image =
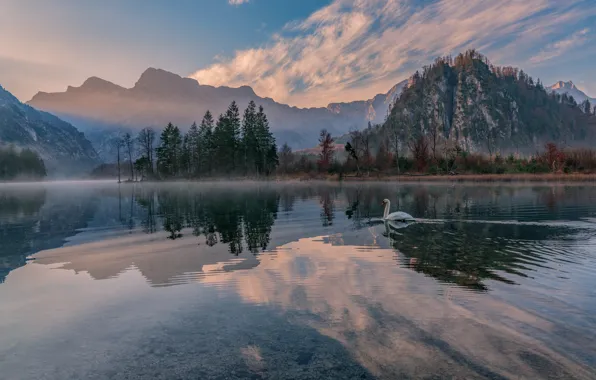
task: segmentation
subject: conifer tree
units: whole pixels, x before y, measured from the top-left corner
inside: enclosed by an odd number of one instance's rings
[[[257,171],[256,165],[258,154],[258,141],[255,133],[257,121],[256,105],[252,99],[249,103],[247,108],[244,113],[242,129],[242,141],[244,156],[244,162],[246,175]]]
[[[169,123],[160,136],[160,145],[157,149],[157,164],[160,175],[167,177],[173,177],[179,174],[180,168],[180,162],[182,146],[182,137],[179,128],[171,123]]]
[[[589,99],[586,99],[583,103],[583,105],[582,110],[583,110],[585,114],[590,115],[591,113],[592,107],[590,102]]]
[[[199,129],[196,123],[194,121],[185,137],[185,141],[188,170],[188,174],[194,177],[198,176],[200,172],[200,136]]]
[[[215,151],[213,139],[213,133],[214,121],[211,113],[208,109],[204,116],[199,129],[199,170],[201,174],[210,174],[213,164],[212,156]]]
[[[256,138],[258,155],[257,160],[257,172],[261,174],[269,174],[277,164],[277,150],[275,140],[269,129],[269,123],[263,107],[259,105],[259,109],[256,115],[255,134]]]
[[[216,171],[229,173],[230,169],[229,161],[230,157],[228,131],[227,126],[228,122],[224,115],[220,114],[214,128],[213,135],[213,144],[214,150],[213,154],[214,162],[214,168]]]
[[[234,171],[240,166],[242,156],[239,152],[241,132],[241,124],[239,110],[235,101],[232,101],[225,114],[226,124],[226,140],[227,145],[226,150],[230,153],[231,161],[231,170]]]

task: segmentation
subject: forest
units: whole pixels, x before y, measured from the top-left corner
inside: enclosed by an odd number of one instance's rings
[[[278,151],[264,108],[251,101],[241,117],[237,102],[232,102],[226,111],[216,119],[208,110],[198,126],[195,122],[184,135],[176,125],[168,124],[158,138],[154,129],[145,128],[134,138],[128,133],[116,141],[118,156],[118,176],[124,173],[128,180],[142,179],[193,179],[217,177],[268,178],[272,176],[353,177],[411,174],[422,175],[487,174],[596,173],[596,152],[585,145],[596,138],[596,108],[587,100],[579,104],[571,96],[548,93],[541,83],[517,68],[495,66],[473,49],[455,57],[443,57],[413,75],[409,83],[394,101],[383,124],[371,125],[334,138],[326,129],[321,130],[318,147],[294,152],[286,141]],[[96,174],[109,171],[108,165],[96,169]]]
[[[47,174],[44,162],[36,152],[28,149],[17,150],[13,145],[8,147],[0,147],[0,180],[31,179],[35,180],[44,178]]]
[[[129,179],[192,179],[216,176],[241,176],[266,177],[274,173],[278,163],[276,140],[271,133],[267,117],[262,106],[258,107],[251,101],[241,117],[237,104],[234,100],[225,112],[215,120],[210,111],[206,112],[200,124],[193,123],[188,132],[183,135],[178,126],[169,123],[162,132],[156,145],[156,132],[150,128],[143,128],[135,139],[128,133],[116,141],[118,156],[118,176],[122,171],[121,165],[126,165],[125,171],[130,175]]]

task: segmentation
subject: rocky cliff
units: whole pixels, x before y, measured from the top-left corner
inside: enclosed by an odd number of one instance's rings
[[[404,143],[422,135],[455,142],[465,150],[492,153],[505,150],[534,152],[546,142],[553,141],[562,145],[585,144],[596,141],[596,117],[585,114],[570,98],[547,91],[539,81],[535,81],[521,70],[515,68],[493,66],[485,57],[474,51],[469,51],[454,58],[441,58],[412,77],[393,108],[384,130],[398,130]]]

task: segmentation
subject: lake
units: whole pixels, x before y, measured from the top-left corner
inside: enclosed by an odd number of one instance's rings
[[[596,186],[573,184],[358,184],[292,183],[118,184],[105,182],[61,182],[41,184],[0,184],[0,379],[420,379],[596,379]],[[391,226],[381,222],[383,198],[391,201],[392,211],[406,211],[418,220],[414,223]]]

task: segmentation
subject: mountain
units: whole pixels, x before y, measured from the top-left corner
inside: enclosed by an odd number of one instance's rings
[[[564,143],[570,145],[587,145],[596,142],[596,117],[583,113],[577,105],[566,97],[547,91],[542,85],[517,68],[493,66],[486,58],[475,51],[471,50],[454,58],[448,57],[436,60],[432,65],[425,67],[422,73],[417,72],[411,79],[395,104],[383,129],[386,132],[397,131],[402,142],[411,142],[423,134],[432,141],[450,141],[469,151],[493,153],[500,151],[524,151],[531,154],[541,150],[546,142]]]
[[[379,124],[384,122],[387,115],[387,111],[393,103],[396,97],[398,97],[408,81],[404,80],[391,88],[387,94],[377,94],[374,98],[364,101],[356,101],[344,103],[330,103],[326,108],[333,113],[346,118],[352,118],[359,121],[364,115],[365,121],[369,121],[373,124]]]
[[[21,102],[4,88],[0,86],[0,145],[13,145],[19,148],[28,148],[38,153],[42,157],[50,175],[70,175],[83,173],[100,162],[99,156],[85,136],[72,125],[47,112],[43,112]]]
[[[558,94],[562,95],[565,93],[572,96],[577,103],[581,103],[588,99],[589,99],[593,106],[596,102],[596,98],[592,98],[587,95],[582,91],[578,89],[572,81],[565,82],[563,81],[559,81],[548,88]]]
[[[372,99],[360,102],[330,104],[327,108],[298,108],[275,102],[272,98],[260,98],[248,85],[236,88],[201,85],[195,79],[186,78],[160,69],[148,68],[132,88],[125,88],[96,77],[89,78],[79,87],[68,87],[64,93],[38,93],[29,101],[30,105],[55,114],[72,123],[85,132],[102,157],[108,161],[113,161],[114,157],[111,140],[122,130],[134,132],[148,126],[161,129],[170,121],[185,130],[195,121],[199,122],[208,108],[215,116],[224,112],[234,99],[242,110],[251,99],[258,105],[263,105],[269,119],[272,131],[280,145],[286,142],[294,148],[309,147],[316,144],[320,130],[326,127],[334,136],[354,129],[364,127],[368,121],[383,122],[391,101],[404,85],[399,83],[386,94],[378,95]]]

